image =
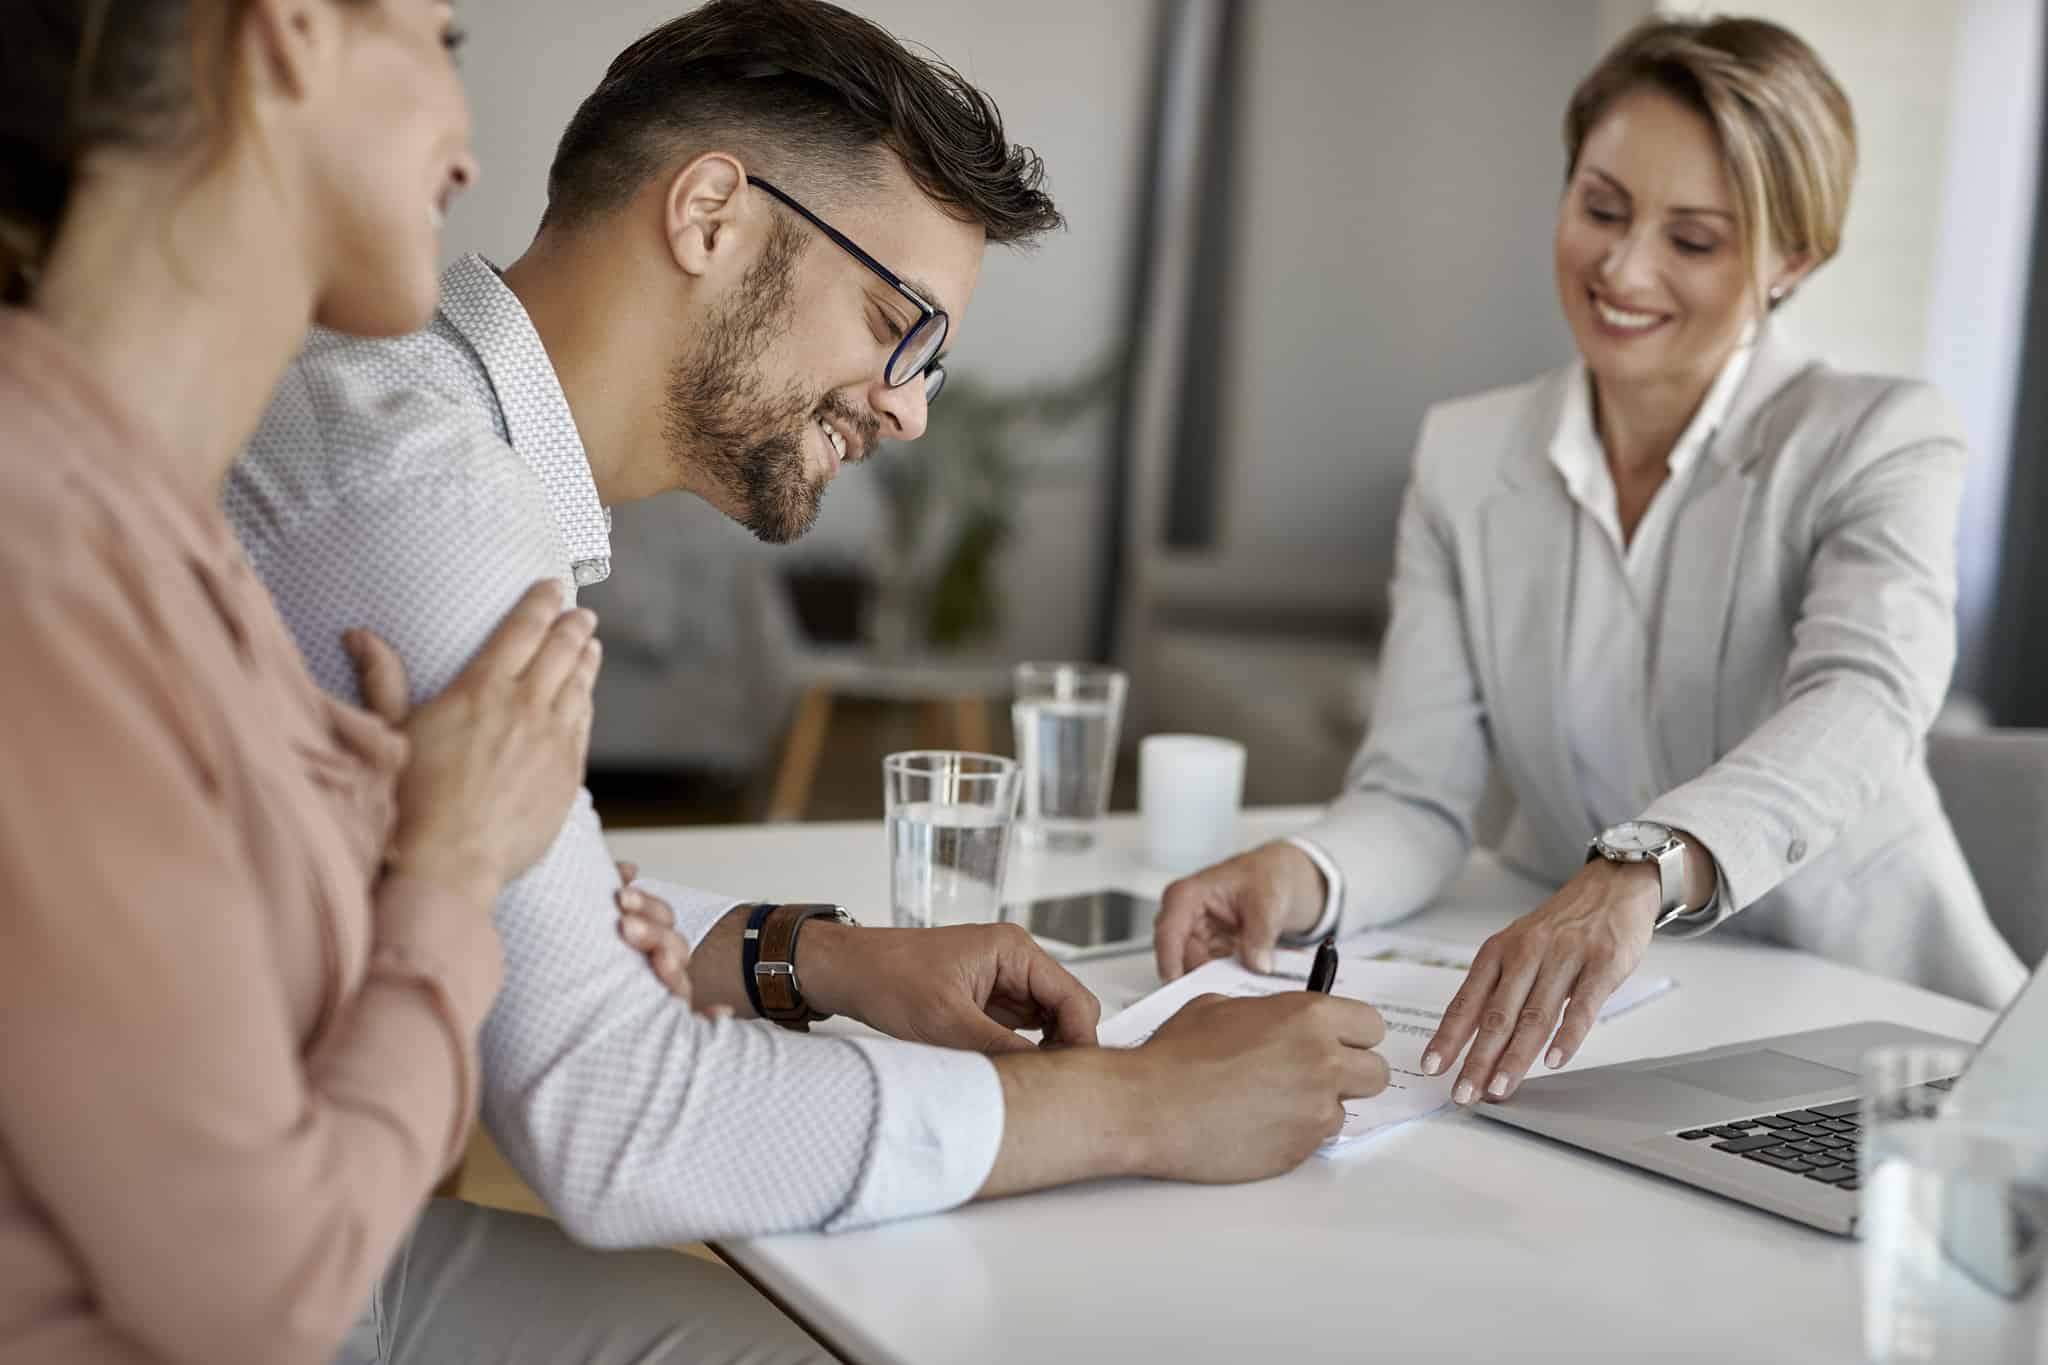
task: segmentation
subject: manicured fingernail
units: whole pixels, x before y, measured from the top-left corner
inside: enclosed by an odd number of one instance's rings
[[[1549,1050],[1546,1059],[1546,1065],[1548,1069],[1555,1070],[1563,1065],[1565,1059],[1561,1048],[1555,1046]]]
[[[1421,1065],[1424,1076],[1436,1076],[1441,1070],[1443,1065],[1441,1056],[1437,1052],[1432,1051],[1424,1054]]]
[[[643,920],[629,918],[621,921],[621,931],[629,941],[637,946],[646,943],[649,933],[649,928]]]
[[[1468,1080],[1460,1080],[1454,1089],[1453,1096],[1454,1103],[1462,1106],[1470,1103],[1474,1095],[1474,1085]]]
[[[1254,971],[1263,974],[1271,974],[1273,970],[1273,961],[1270,949],[1255,949],[1250,955],[1250,965]]]
[[[619,895],[619,902],[622,907],[631,910],[638,910],[644,907],[644,898],[641,893],[629,887],[621,891]]]
[[[714,1020],[731,1019],[734,1015],[733,1007],[726,1005],[713,1005],[706,1008],[704,1012],[707,1017]]]
[[[1509,1076],[1503,1072],[1494,1075],[1488,1086],[1488,1095],[1497,1098],[1506,1094],[1509,1086]]]

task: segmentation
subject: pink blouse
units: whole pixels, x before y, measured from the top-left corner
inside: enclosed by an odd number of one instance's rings
[[[432,1185],[458,1155],[474,1115],[477,1032],[501,977],[489,905],[377,869],[393,821],[394,749],[381,722],[322,695],[213,504],[176,486],[170,456],[107,394],[71,347],[31,313],[0,308],[0,755],[0,1362],[328,1362]]]

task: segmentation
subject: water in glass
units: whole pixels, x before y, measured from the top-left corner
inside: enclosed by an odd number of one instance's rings
[[[1022,808],[1019,815],[1031,839],[1052,849],[1083,850],[1093,843],[1094,827],[1106,808],[1118,742],[1119,702],[1114,700],[1017,700],[1012,706],[1016,745],[1022,769]]]
[[[890,810],[887,819],[891,856],[894,924],[914,927],[995,921],[999,908],[1009,832],[1008,812],[977,805],[909,802]]]
[[[2034,1365],[2043,1360],[2043,1332],[2048,1329],[2048,1287],[2043,1284],[2044,1260],[2048,1260],[2048,1137],[1948,1118],[1883,1126],[1866,1135],[1860,1232],[1864,1240],[1864,1327],[1867,1359],[1889,1365],[1966,1361],[1992,1365]]]

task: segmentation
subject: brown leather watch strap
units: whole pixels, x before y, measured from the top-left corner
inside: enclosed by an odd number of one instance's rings
[[[831,1017],[812,1009],[803,995],[796,967],[797,940],[803,925],[813,918],[828,916],[849,924],[851,920],[841,906],[813,902],[809,904],[781,904],[771,911],[760,928],[758,954],[753,970],[761,1015],[795,1031],[808,1031],[808,1024]]]

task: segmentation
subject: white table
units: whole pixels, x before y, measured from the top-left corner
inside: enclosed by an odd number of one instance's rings
[[[847,1360],[938,1365],[1145,1360],[1164,1365],[1228,1362],[1485,1360],[1854,1362],[1860,1358],[1856,1245],[1632,1169],[1454,1112],[1397,1130],[1357,1153],[1250,1186],[1198,1187],[1139,1181],[1096,1182],[835,1237],[789,1236],[723,1244],[720,1252]],[[1652,944],[1644,969],[1676,978],[1676,990],[1595,1030],[1581,1055],[1591,1064],[1692,1050],[1751,1037],[1877,1017],[1974,1041],[1989,1027],[1989,1013],[1947,998],[1724,933],[1704,942]],[[888,922],[886,850],[879,823],[614,833],[614,849],[652,873],[754,897],[840,900],[865,921]],[[1008,890],[1013,898],[1117,886],[1155,896],[1168,878],[1145,866],[1134,819],[1113,816],[1093,853],[1013,860]],[[1473,944],[1544,894],[1480,856],[1433,907],[1402,927]],[[1157,984],[1149,955],[1089,963],[1079,972],[1112,1012]],[[1251,812],[1240,829],[1245,846],[1305,824],[1312,810]]]

